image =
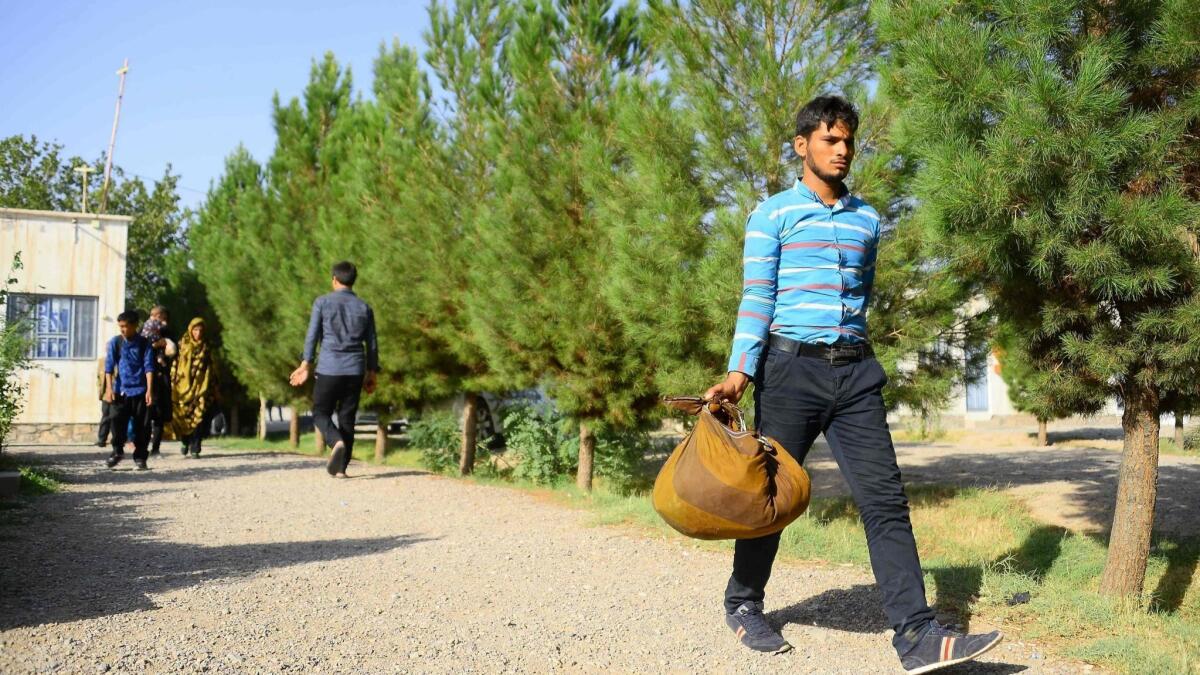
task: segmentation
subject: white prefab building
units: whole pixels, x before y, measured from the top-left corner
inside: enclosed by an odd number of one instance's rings
[[[7,442],[61,443],[94,440],[100,415],[98,375],[106,341],[117,333],[116,317],[125,307],[125,278],[128,227],[132,217],[0,208],[0,272],[7,272],[15,255],[20,255],[24,267],[13,274],[17,280],[0,317],[7,321],[23,317],[31,323],[33,368],[23,376],[27,385],[26,403]]]

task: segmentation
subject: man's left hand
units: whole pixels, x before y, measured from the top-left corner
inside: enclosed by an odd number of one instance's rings
[[[377,383],[377,375],[375,371],[368,371],[364,383],[364,390],[367,394],[371,394],[375,391]]]

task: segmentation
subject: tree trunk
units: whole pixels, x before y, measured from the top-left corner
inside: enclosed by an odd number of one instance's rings
[[[235,437],[240,436],[240,426],[239,405],[231,405],[230,409],[228,434]]]
[[[258,427],[257,436],[259,440],[265,440],[267,437],[267,432],[268,412],[267,401],[264,395],[260,393],[259,397],[260,407],[259,405]]]
[[[1123,418],[1124,446],[1106,563],[1100,583],[1100,591],[1107,595],[1131,598],[1142,593],[1150,545],[1157,485],[1159,426],[1159,394],[1154,389],[1130,383],[1126,389]]]
[[[1048,424],[1046,420],[1038,419],[1038,445],[1043,447],[1049,445],[1048,438]]]
[[[579,435],[579,457],[577,477],[577,485],[580,489],[590,492],[592,488],[595,444],[595,436],[586,424],[581,423]]]
[[[314,426],[314,445],[317,455],[323,455],[326,449],[326,446],[324,436],[321,430]]]
[[[387,446],[387,420],[380,417],[377,424],[375,443],[375,461],[380,464],[384,462]]]
[[[1175,417],[1174,428],[1174,443],[1177,449],[1183,450],[1184,446],[1184,427],[1183,414],[1176,410],[1174,417]]]
[[[289,424],[289,444],[292,449],[299,449],[300,436],[299,417],[297,409],[293,405],[292,415]]]
[[[476,419],[478,402],[478,395],[474,393],[467,393],[465,397],[464,406],[462,414],[462,425],[459,469],[461,475],[467,476],[473,472],[476,452],[478,424]]]

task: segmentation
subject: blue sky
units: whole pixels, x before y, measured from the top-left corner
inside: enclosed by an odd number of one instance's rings
[[[372,62],[381,43],[395,39],[421,49],[421,33],[427,25],[425,0],[344,0],[338,3],[299,0],[178,2],[118,0],[107,2],[0,0],[0,22],[5,37],[0,42],[0,137],[23,133],[63,144],[67,154],[93,159],[103,153],[109,140],[118,85],[116,71],[126,57],[130,64],[114,158],[125,171],[151,180],[160,177],[168,162],[179,176],[184,204],[195,206],[222,169],[225,157],[241,142],[261,161],[269,156],[274,143],[270,114],[271,97],[277,90],[284,100],[301,94],[313,60],[329,50],[352,69],[356,90],[369,90]]]

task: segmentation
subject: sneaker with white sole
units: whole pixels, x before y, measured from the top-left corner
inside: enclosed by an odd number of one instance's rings
[[[743,645],[753,650],[766,653],[782,653],[791,650],[792,646],[767,622],[762,610],[762,603],[748,601],[739,606],[734,612],[726,614],[726,623],[735,633],[739,642]]]
[[[1003,637],[999,630],[983,634],[965,634],[950,630],[933,621],[926,633],[909,652],[901,657],[901,665],[909,675],[916,675],[933,671],[976,658],[992,648],[1001,641]]]

